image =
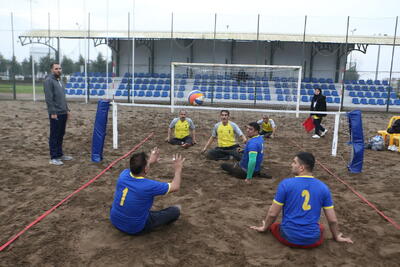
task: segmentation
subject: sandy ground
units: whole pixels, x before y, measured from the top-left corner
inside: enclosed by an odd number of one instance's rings
[[[118,174],[129,165],[127,159],[120,162],[91,185],[30,229],[0,254],[1,266],[234,266],[340,266],[398,266],[400,259],[400,231],[380,216],[342,184],[317,165],[315,175],[327,184],[332,191],[341,231],[354,240],[355,244],[340,244],[332,240],[329,232],[322,247],[310,250],[292,249],[279,244],[271,234],[261,234],[251,230],[246,226],[260,223],[274,195],[277,185],[283,178],[291,176],[290,163],[298,149],[292,142],[315,154],[318,160],[352,186],[387,215],[400,223],[400,210],[399,153],[388,151],[378,152],[366,151],[363,174],[350,174],[346,167],[350,149],[346,144],[348,136],[345,117],[341,121],[341,131],[338,157],[330,157],[333,125],[333,117],[328,117],[324,123],[330,131],[325,139],[314,140],[302,129],[300,124],[304,117],[298,118],[278,114],[273,116],[279,128],[277,137],[266,142],[264,170],[272,175],[273,179],[257,179],[250,185],[224,174],[219,168],[220,162],[208,161],[199,153],[209,136],[212,125],[218,121],[218,112],[188,112],[197,126],[199,144],[186,150],[165,143],[167,125],[174,116],[166,109],[119,107],[120,149],[112,150],[111,111],[102,163],[91,163],[91,139],[96,108],[96,104],[70,103],[74,118],[68,123],[64,146],[65,153],[74,156],[75,160],[60,167],[49,165],[48,144],[48,121],[44,102],[18,101],[0,101],[0,243],[3,244],[40,215],[99,173],[118,157],[124,154],[151,132],[156,135],[139,150],[148,151],[155,146],[160,146],[162,160],[152,168],[149,176],[162,181],[169,181],[173,175],[170,158],[173,152],[180,152],[186,157],[181,192],[156,198],[155,209],[178,203],[183,205],[181,218],[173,224],[146,235],[137,237],[125,235],[114,228],[110,223],[108,217]],[[364,136],[373,136],[377,130],[385,128],[391,114],[381,113],[363,113]],[[243,127],[247,123],[259,118],[259,114],[234,112],[231,119]]]

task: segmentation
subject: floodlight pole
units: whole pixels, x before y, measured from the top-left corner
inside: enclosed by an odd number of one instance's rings
[[[340,105],[339,112],[343,109],[344,99],[344,82],[346,73],[347,63],[347,58],[348,42],[349,24],[350,16],[348,16],[347,19],[347,25],[345,47],[345,53],[344,51],[345,57],[344,68],[342,80],[341,85],[341,101]]]
[[[396,42],[397,31],[398,21],[398,16],[396,16],[395,30],[394,34],[393,43],[392,52],[391,63],[389,79],[388,94],[386,106],[386,112],[390,111],[389,110],[390,99],[391,89],[391,83],[392,77],[393,63],[395,50]]]

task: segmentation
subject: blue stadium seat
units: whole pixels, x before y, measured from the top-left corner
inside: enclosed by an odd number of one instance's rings
[[[142,83],[146,85],[150,83],[149,79],[143,79]]]
[[[360,80],[359,79],[358,84],[363,85],[365,85],[365,83],[366,85],[365,80]]]
[[[154,84],[150,84],[148,87],[148,90],[152,90],[151,91],[155,90],[155,85]]]
[[[367,80],[366,83],[368,85],[372,85],[375,83],[371,80]]]
[[[325,90],[324,93],[325,96],[331,96],[331,92],[329,90]]]
[[[168,97],[169,96],[169,92],[163,91],[161,95],[161,97]],[[161,75],[160,74],[160,76],[161,76]]]
[[[254,98],[254,94],[248,94],[248,100],[253,100],[254,102],[255,96]]]
[[[89,84],[88,89],[94,89],[94,84],[90,83]]]
[[[306,77],[302,80],[304,83],[310,83],[311,82],[310,78]]]
[[[170,85],[164,85],[163,90],[164,91],[170,91],[171,88]]]
[[[375,86],[370,86],[369,89],[369,91],[376,92],[377,90]]]
[[[75,83],[73,87],[75,89],[79,88],[79,83]]]
[[[67,83],[66,86],[67,89],[72,88],[72,84],[71,83]]]
[[[340,98],[339,97],[335,97],[334,99],[334,103],[339,104],[340,104]]]
[[[310,84],[305,84],[305,89],[313,89],[312,85]]]
[[[276,87],[274,88],[281,88],[282,86],[280,83],[276,82],[274,86]]]
[[[145,91],[141,90],[139,91],[138,92],[138,97],[144,97],[145,95]]]
[[[370,98],[369,100],[368,98],[368,104],[371,105],[376,105],[376,100],[374,98]]]
[[[373,97],[376,98],[380,98],[380,94],[381,95],[379,92],[375,92],[374,94],[373,92]]]
[[[229,86],[225,86],[223,90],[223,92],[227,93],[231,93],[229,92],[231,91]]]
[[[324,78],[319,78],[318,81],[320,83],[326,83],[326,79]]]
[[[308,89],[308,92],[307,90],[308,95],[314,95],[314,90],[312,89]]]
[[[321,88],[320,84],[313,84],[313,89],[320,88]]]
[[[394,99],[394,105],[396,105],[400,106],[400,99],[396,99],[395,101]]]
[[[333,79],[329,79],[331,78],[327,79],[326,78],[326,83],[332,84],[333,83]]]
[[[333,103],[333,98],[329,96],[329,97],[326,98],[327,103]]]
[[[353,86],[351,85],[346,85],[345,89],[350,91],[353,90]]]
[[[283,90],[283,94],[288,95],[290,94],[290,90],[286,88],[286,89]]]
[[[397,94],[395,92],[391,92],[393,93],[390,93],[390,98],[392,99],[396,99],[397,98]]]
[[[220,93],[216,93],[215,98],[218,99],[222,99],[222,94]]]
[[[232,99],[236,100],[240,98],[239,97],[237,93],[234,93],[231,95]]]
[[[381,98],[387,99],[388,98],[388,94],[385,92],[384,91],[381,95]]]
[[[361,89],[362,88],[358,85],[355,85],[353,88],[355,89],[353,90],[360,91]]]
[[[185,87],[186,86],[183,85],[179,86],[179,91],[185,91]]]
[[[265,87],[269,87],[269,85],[268,81],[263,81],[262,86]]]
[[[384,102],[387,102],[383,99],[377,99],[377,105],[385,105],[386,103]]]
[[[318,79],[316,78],[311,78],[311,82],[314,83],[318,83]]]
[[[280,101],[284,101],[284,99],[283,95],[279,94],[277,96],[277,100]]]
[[[97,90],[96,89],[92,89],[90,92],[90,95],[95,96],[93,95],[97,95]]]
[[[153,93],[153,97],[160,97],[161,95],[160,91],[156,91]]]
[[[254,88],[250,87],[251,88],[247,88],[247,93],[254,94],[255,90]]]
[[[240,90],[236,87],[232,87],[232,92],[234,93],[238,93],[239,91]]]
[[[305,103],[310,102],[309,99],[309,97],[305,95],[304,94],[301,98],[302,103],[303,102],[307,102]]]
[[[359,99],[357,98],[352,98],[352,103],[355,104],[360,104]]]
[[[102,90],[102,89],[98,91],[98,95],[101,96],[105,95],[105,90]]]
[[[220,93],[221,92],[223,91],[222,86],[217,86],[216,88],[216,92]]]
[[[101,87],[101,89],[107,89],[107,84],[103,84]]]
[[[246,93],[247,91],[245,87],[240,87],[240,93]]]
[[[379,92],[385,92],[385,90],[383,86],[379,86],[378,89]]]
[[[267,93],[264,97],[264,100],[269,101],[271,100],[271,96],[268,94]]]
[[[84,81],[80,76],[77,80],[77,82],[83,82]]]
[[[75,89],[70,89],[69,92],[70,95],[75,95],[76,91],[75,93]]]
[[[328,89],[328,85],[326,84],[321,84],[321,89],[324,90]]]
[[[77,89],[76,91],[76,95],[84,95],[84,93],[82,89]]]
[[[225,93],[224,95],[224,99],[227,100],[229,100],[231,96],[230,95],[229,93]]]
[[[382,83],[382,85],[386,85],[385,86],[389,85],[389,84],[387,80],[383,80]]]
[[[262,101],[263,100],[263,96],[261,95],[256,95],[256,100],[258,101]]]
[[[358,91],[360,92],[357,92],[357,97],[363,98],[364,97],[364,93],[362,91]]]
[[[367,105],[368,103],[366,98],[361,98],[360,103],[360,104]]]
[[[301,95],[307,95],[307,91],[305,89],[301,89],[300,92]]]
[[[352,91],[350,91],[349,94],[350,97],[357,97],[356,92]]]
[[[145,96],[146,97],[152,97],[153,94],[152,91],[148,91],[150,90],[146,91]],[[179,98],[179,94],[178,92],[178,96]]]
[[[247,100],[247,95],[245,94],[240,94],[240,100]]]
[[[263,88],[263,93],[266,94],[270,94],[270,89],[269,88],[265,88],[264,90]]]
[[[368,91],[369,90],[368,86],[364,85],[365,86],[361,86],[361,90],[364,91]]]
[[[76,78],[72,77],[71,77],[69,81],[72,82],[76,82]]]
[[[288,88],[288,86],[289,88],[288,83],[284,82],[283,84],[282,82],[282,88]]]
[[[339,96],[337,91],[332,91],[331,94],[333,96],[338,97]]]
[[[371,92],[367,92],[363,95],[368,98],[372,98],[373,97]]]
[[[374,80],[374,84],[376,85],[380,85],[381,84],[380,80]]]
[[[336,88],[334,84],[331,84],[327,87],[331,90],[336,90]]]

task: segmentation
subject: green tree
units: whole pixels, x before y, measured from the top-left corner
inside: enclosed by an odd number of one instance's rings
[[[102,53],[100,52],[99,52],[96,60],[92,62],[91,67],[91,71],[96,72],[106,72],[106,61],[103,57]]]
[[[354,65],[350,66],[346,71],[344,80],[359,80],[360,75],[359,74],[357,70],[357,67],[355,63]]]
[[[77,62],[75,62],[75,71],[80,71],[81,69],[82,68],[80,67],[85,65],[85,60],[82,55],[79,55],[79,58]],[[87,65],[87,68],[89,68],[89,65]],[[83,70],[85,68],[83,67],[82,67]]]
[[[51,72],[50,71],[50,66],[54,61],[55,63],[55,58],[54,58],[49,55],[46,56],[41,58],[40,57],[39,66],[39,71],[47,73]]]
[[[75,65],[73,61],[73,60],[64,55],[62,59],[62,66],[63,74],[71,74],[76,71],[78,71],[75,69]]]
[[[22,68],[22,74],[26,77],[32,77],[32,57],[29,57],[29,61],[26,57],[21,64]],[[36,61],[35,63],[35,74],[37,74],[38,70],[38,65]]]
[[[10,64],[10,61],[5,58],[4,57],[0,52],[0,74],[1,72],[5,72],[7,71]]]
[[[10,69],[11,75],[18,75],[22,74],[22,69],[21,65],[17,60],[15,56],[13,56],[12,61],[10,63]]]

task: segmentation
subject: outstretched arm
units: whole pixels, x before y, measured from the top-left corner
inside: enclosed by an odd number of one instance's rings
[[[213,136],[211,136],[205,146],[201,152],[204,153],[208,148],[214,140],[216,138]]]
[[[282,208],[282,206],[277,204],[273,202],[268,211],[266,217],[262,222],[262,225],[260,226],[250,226],[250,228],[255,230],[259,232],[264,232],[269,229],[269,228],[276,220]]]
[[[338,223],[338,221],[333,207],[328,209],[324,209],[324,212],[328,222],[330,230],[335,241],[340,242],[353,243],[353,241],[349,238],[347,238],[343,237],[343,234],[339,232]]]
[[[168,142],[171,140],[171,128],[168,128],[168,133],[167,137],[165,141]]]
[[[170,193],[178,191],[180,188],[181,181],[181,177],[183,166],[183,164],[185,160],[182,156],[178,154],[174,154],[173,157],[173,165],[175,173],[172,181],[170,184],[170,189],[169,191]]]
[[[254,151],[251,151],[247,154],[249,154],[249,158],[248,162],[247,171],[246,182],[250,182],[250,181],[253,177],[254,171],[256,164],[257,155],[258,153]]]

